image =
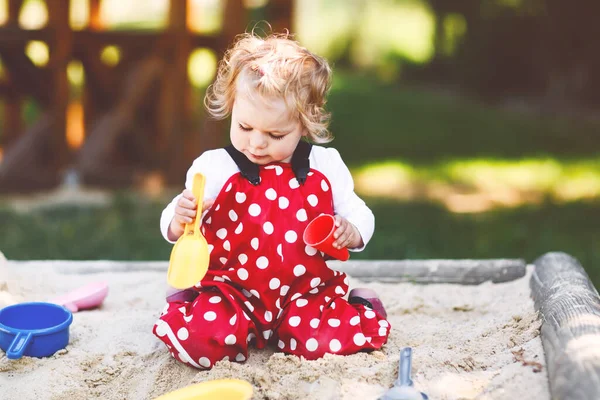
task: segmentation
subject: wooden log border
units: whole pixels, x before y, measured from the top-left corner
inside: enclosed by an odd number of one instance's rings
[[[518,259],[492,259],[484,260],[466,259],[464,260],[409,260],[351,261],[345,262],[329,261],[328,265],[333,269],[348,273],[351,277],[368,282],[374,281],[395,283],[400,282],[429,283],[478,284],[487,281],[497,283],[510,281],[523,277],[526,271],[526,264],[524,260]],[[59,272],[69,274],[88,274],[104,272],[167,271],[169,262],[163,261],[140,262],[106,261],[43,261],[43,263],[54,264]],[[24,264],[31,263],[40,263],[40,261],[10,261]]]
[[[329,262],[330,267],[347,273],[352,277],[365,281],[396,282],[432,283],[447,283],[473,285],[489,281],[496,283],[506,282],[523,277],[526,272],[526,264],[524,260],[518,259],[485,259],[481,260],[471,259],[443,259],[433,260],[396,260],[364,261],[351,261],[345,262],[333,261]]]
[[[540,314],[542,320],[541,333],[548,373],[548,377],[552,399],[569,400],[567,399],[595,400],[600,399],[600,296],[579,261],[564,252],[553,252],[545,254],[534,261],[535,268],[530,281],[530,285],[536,309]]]

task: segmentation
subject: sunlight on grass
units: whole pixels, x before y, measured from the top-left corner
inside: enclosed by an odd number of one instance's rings
[[[355,11],[361,2],[354,2],[348,3],[343,0],[332,0],[326,4],[320,1],[302,1],[295,4],[294,24],[296,28],[297,35],[297,39],[301,41],[304,46],[317,53],[329,57],[335,58],[339,57],[344,50],[345,41],[353,28],[354,16],[361,11]]]
[[[408,165],[400,162],[386,162],[384,163],[372,164],[362,168],[355,175],[355,185],[358,191],[373,197],[378,197],[402,199],[407,200],[416,197],[416,188],[418,180],[414,169]]]
[[[443,23],[443,27],[445,39],[442,47],[443,53],[449,56],[454,54],[461,40],[467,32],[467,26],[465,17],[463,15],[455,13],[451,13],[444,17]]]
[[[217,59],[214,51],[206,48],[200,48],[194,50],[191,54],[188,61],[188,74],[191,84],[198,88],[206,87],[210,84],[216,73]]]
[[[19,19],[19,23],[23,28],[28,29],[38,29],[43,27],[47,23],[48,19],[48,13],[46,5],[44,1],[40,0],[26,0],[24,3],[20,13]]]
[[[361,66],[386,68],[385,61],[386,57],[393,54],[418,63],[424,63],[434,55],[433,37],[435,26],[432,13],[424,1],[414,0],[398,2],[329,0],[330,1],[304,1],[296,3],[295,23],[298,39],[306,46],[312,50],[329,58],[336,59],[349,50],[353,61]]]
[[[508,186],[520,190],[548,191],[562,174],[562,165],[557,161],[552,159],[540,160],[528,160],[512,161],[481,159],[483,160],[467,160],[455,161],[442,167],[452,180],[481,191],[494,191]]]
[[[44,42],[40,41],[31,41],[26,44],[25,52],[28,57],[37,67],[42,67],[48,64],[49,58],[49,49],[48,45]]]
[[[594,159],[567,161],[559,161],[552,159],[532,159],[516,161],[477,159],[456,161],[421,167],[414,167],[402,162],[387,162],[368,165],[355,171],[356,191],[365,196],[404,200],[428,200],[443,203],[448,210],[455,212],[482,212],[501,207],[515,207],[527,204],[538,204],[546,198],[561,202],[600,198],[600,159]]]
[[[357,27],[360,32],[354,55],[354,61],[359,65],[375,65],[381,60],[381,56],[391,52],[416,63],[424,63],[430,60],[434,52],[433,38],[435,31],[435,24],[433,15],[430,9],[421,1],[404,1],[394,4],[383,2],[371,2],[366,9],[361,22]]]

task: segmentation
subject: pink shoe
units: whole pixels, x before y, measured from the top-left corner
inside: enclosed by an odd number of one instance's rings
[[[350,291],[348,297],[348,302],[351,304],[361,304],[365,306],[370,308],[385,318],[387,318],[387,314],[385,310],[384,306],[380,299],[374,290],[366,288],[355,288]]]

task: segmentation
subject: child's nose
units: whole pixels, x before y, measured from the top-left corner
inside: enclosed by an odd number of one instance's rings
[[[265,138],[265,136],[262,132],[255,130],[254,130],[251,135],[249,140],[252,148],[261,148],[265,147],[267,142]]]

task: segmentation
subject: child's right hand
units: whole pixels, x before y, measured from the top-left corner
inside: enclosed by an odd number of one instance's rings
[[[195,219],[198,199],[195,198],[191,190],[185,189],[182,193],[180,198],[176,204],[174,216],[171,222],[169,230],[169,237],[172,241],[178,239],[183,233],[185,229],[185,225],[188,224],[193,223]],[[205,211],[211,207],[214,203],[215,199],[204,200],[202,206],[202,210]]]

